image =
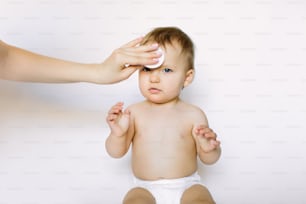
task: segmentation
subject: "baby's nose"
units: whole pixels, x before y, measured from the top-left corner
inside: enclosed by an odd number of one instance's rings
[[[155,83],[160,81],[159,72],[158,70],[152,70],[150,76],[150,81]]]

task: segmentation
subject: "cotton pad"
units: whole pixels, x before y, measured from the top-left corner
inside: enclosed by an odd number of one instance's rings
[[[148,68],[153,69],[160,67],[163,63],[164,62],[164,58],[165,58],[163,50],[160,48],[158,48],[157,52],[160,52],[162,54],[158,60],[159,61],[155,64],[147,65],[143,65]]]

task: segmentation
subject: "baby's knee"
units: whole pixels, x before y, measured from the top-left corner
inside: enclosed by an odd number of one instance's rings
[[[123,204],[155,204],[155,200],[152,194],[147,190],[143,188],[137,187],[138,188],[134,188],[129,191],[128,192],[125,197],[123,201]]]
[[[210,193],[206,187],[202,185],[198,184],[196,184],[187,189],[183,194],[181,199],[181,203],[184,204],[194,203],[195,204],[215,204],[215,203]]]

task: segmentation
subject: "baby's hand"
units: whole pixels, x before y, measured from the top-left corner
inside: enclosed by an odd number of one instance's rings
[[[119,102],[116,104],[109,110],[108,115],[106,119],[111,129],[112,133],[112,134],[120,136],[124,135],[127,131],[129,126],[129,119],[130,113],[128,110],[122,111],[123,109],[123,103],[121,102]]]
[[[193,133],[197,141],[197,142],[202,150],[203,151],[207,153],[212,151],[216,149],[220,146],[220,141],[216,140],[217,135],[213,131],[213,130],[203,125],[198,125],[193,128]]]

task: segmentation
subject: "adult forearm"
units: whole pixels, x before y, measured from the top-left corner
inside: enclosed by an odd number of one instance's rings
[[[1,59],[0,78],[10,80],[22,81],[39,82],[61,83],[72,82],[94,82],[95,74],[95,67],[98,66],[93,64],[91,65],[72,62],[53,58],[37,54],[12,46],[0,42],[1,44]]]

